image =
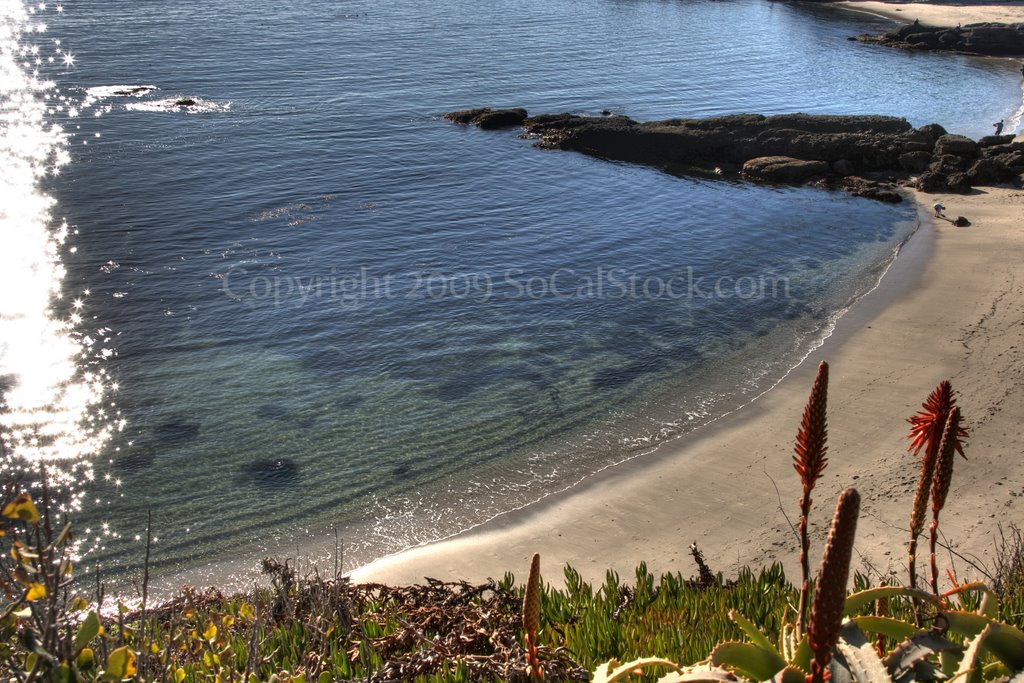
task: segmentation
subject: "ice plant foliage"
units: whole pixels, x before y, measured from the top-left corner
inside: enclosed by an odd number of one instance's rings
[[[795,452],[793,458],[794,468],[801,478],[802,492],[800,503],[800,520],[799,527],[801,547],[801,566],[802,578],[800,600],[798,611],[798,630],[802,632],[808,603],[810,572],[808,555],[810,544],[808,529],[810,508],[812,503],[811,495],[815,485],[827,465],[826,451],[827,431],[826,409],[827,405],[828,373],[828,364],[823,360],[819,365],[818,370],[796,439]]]
[[[840,634],[846,598],[846,591],[859,511],[860,497],[856,489],[850,488],[843,491],[839,498],[818,574],[815,594],[808,631],[808,643],[814,655],[809,680],[813,683],[822,683],[828,679],[827,669]]]

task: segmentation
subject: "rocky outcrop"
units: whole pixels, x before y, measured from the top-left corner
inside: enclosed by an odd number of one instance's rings
[[[498,129],[520,126],[527,117],[527,110],[520,108],[501,109],[493,110],[489,107],[446,113],[444,117],[456,123],[463,124],[474,124],[483,129]]]
[[[770,156],[766,157],[757,157],[744,162],[741,173],[745,178],[776,183],[798,184],[806,182],[812,178],[826,176],[831,172],[831,168],[827,162],[821,161],[808,161],[786,156]]]
[[[853,194],[888,201],[900,201],[894,182],[910,183],[910,174],[921,174],[916,186],[928,192],[966,192],[973,185],[1012,181],[1024,171],[1024,142],[1010,136],[990,136],[977,142],[962,136],[948,134],[939,124],[930,124],[916,129],[903,118],[881,116],[835,116],[796,114],[770,116],[743,114],[712,118],[638,122],[624,116],[583,116],[565,113],[527,117],[524,110],[499,110],[522,112],[526,136],[536,138],[538,147],[576,151],[600,158],[651,165],[678,175],[694,174],[715,177],[739,176],[753,181],[843,188]],[[455,122],[485,124],[480,118],[492,110],[478,109],[444,115]]]
[[[966,54],[1007,57],[1024,56],[1024,24],[977,23],[955,28],[926,26],[916,22],[896,30],[879,35],[862,34],[850,39],[859,41],[915,50],[937,50],[952,51]]]

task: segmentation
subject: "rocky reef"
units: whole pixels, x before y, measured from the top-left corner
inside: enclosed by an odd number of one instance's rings
[[[754,181],[783,184],[804,184],[845,189],[853,194],[891,202],[900,202],[897,185],[911,185],[927,192],[966,192],[975,185],[1020,181],[1024,168],[1024,136],[991,136],[976,142],[962,136],[948,134],[940,125],[932,124],[915,128],[903,118],[882,116],[846,116],[791,114],[771,116],[743,114],[711,118],[638,122],[624,116],[587,116],[565,113],[529,117],[523,109],[505,110],[480,109],[449,113],[445,117],[462,124],[474,123],[482,128],[522,126],[539,147],[575,151],[600,158],[654,166],[673,174],[744,178]]]
[[[927,26],[916,22],[880,35],[863,34],[850,38],[857,41],[915,50],[936,50],[951,51],[966,54],[1005,57],[1024,56],[1024,24],[977,23],[953,28]]]

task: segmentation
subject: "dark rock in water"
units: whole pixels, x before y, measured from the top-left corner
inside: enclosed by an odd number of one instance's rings
[[[953,221],[953,225],[957,227],[967,227],[971,225],[970,221],[965,217],[959,216]]]
[[[245,473],[251,477],[258,486],[269,488],[278,488],[291,486],[297,483],[299,479],[300,471],[298,464],[288,458],[277,458],[275,459],[262,459],[254,461],[244,466]]]
[[[596,372],[591,380],[592,387],[596,389],[606,389],[624,386],[644,375],[659,371],[665,364],[661,359],[639,360],[622,366],[604,368]]]
[[[179,442],[191,440],[198,436],[201,428],[200,424],[195,422],[191,422],[183,418],[175,418],[162,423],[156,426],[153,430],[153,435],[162,442],[169,443]]]
[[[624,116],[593,117],[562,113],[533,116],[522,121],[528,135],[537,139],[537,147],[575,151],[603,159],[650,165],[672,174],[723,177],[722,169],[742,169],[742,175],[750,180],[845,188],[853,194],[886,202],[900,202],[899,191],[890,183],[877,184],[864,178],[906,179],[908,173],[920,173],[915,187],[927,192],[967,192],[973,183],[1001,182],[1015,177],[1020,171],[1006,164],[1009,152],[1024,151],[1024,139],[991,136],[983,146],[965,136],[951,135],[936,123],[914,129],[905,119],[887,116],[843,116],[792,114],[770,116],[742,114],[702,119],[674,119],[641,123]],[[468,123],[493,113],[489,108],[448,113],[450,120]],[[993,161],[971,170],[982,153]]]
[[[254,412],[256,416],[263,420],[286,420],[290,415],[290,411],[284,406],[279,404],[269,403],[258,406]]]
[[[150,86],[138,86],[114,91],[113,94],[119,96],[131,96],[143,94],[156,89]]]
[[[474,119],[483,114],[491,111],[491,108],[477,108],[451,112],[444,114],[444,118],[452,121],[458,124],[464,125],[472,123]]]
[[[518,108],[514,109],[495,110],[481,115],[475,119],[474,123],[482,129],[495,129],[513,127],[521,125],[527,117],[527,110]]]
[[[527,117],[527,111],[521,108],[501,109],[494,110],[488,107],[445,113],[444,118],[463,125],[474,124],[483,129],[497,129],[518,126],[522,124]]]
[[[174,104],[175,106],[184,107],[189,107],[197,105],[197,101],[191,98],[181,98],[183,99],[176,100]]]
[[[741,172],[744,177],[768,182],[793,184],[802,183],[814,177],[830,173],[830,167],[828,163],[823,161],[808,161],[785,156],[769,156],[752,158],[744,163]]]
[[[602,116],[611,116],[612,114],[613,113],[609,110],[605,109],[600,112]]]
[[[937,50],[958,52],[968,54],[1007,57],[1024,55],[1024,23],[1011,24],[985,23],[970,24],[953,28],[927,26],[917,22],[880,35],[867,34],[856,36],[855,40],[911,50]]]

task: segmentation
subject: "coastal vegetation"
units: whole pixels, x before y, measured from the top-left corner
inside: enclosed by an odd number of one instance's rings
[[[815,486],[827,465],[827,364],[821,364],[798,431],[793,464],[802,484],[795,544],[801,555],[801,581],[793,586],[780,565],[744,570],[731,580],[713,572],[695,544],[690,549],[699,574],[688,580],[678,573],[656,577],[642,564],[628,582],[610,570],[603,585],[587,584],[572,567],[564,568],[564,586],[542,582],[540,558],[534,555],[526,585],[519,588],[512,574],[480,584],[434,581],[408,586],[351,583],[337,564],[329,574],[270,559],[263,561],[264,584],[238,596],[186,588],[170,602],[149,604],[147,571],[140,578],[136,599],[108,599],[101,579],[76,575],[72,522],[57,517],[55,499],[44,478],[30,493],[11,481],[0,516],[0,589],[0,666],[6,679],[21,681],[335,681],[618,680],[699,681],[844,681],[1021,680],[1024,662],[1024,537],[1016,526],[1004,531],[989,567],[976,567],[988,582],[964,581],[940,561],[939,516],[958,499],[952,485],[954,456],[963,454],[968,433],[951,384],[943,381],[910,420],[910,449],[921,456],[919,481],[911,508],[906,585],[895,575],[850,574],[860,497],[854,488],[841,492],[816,579],[811,580],[809,527]],[[927,591],[918,587],[917,553],[929,508]]]

